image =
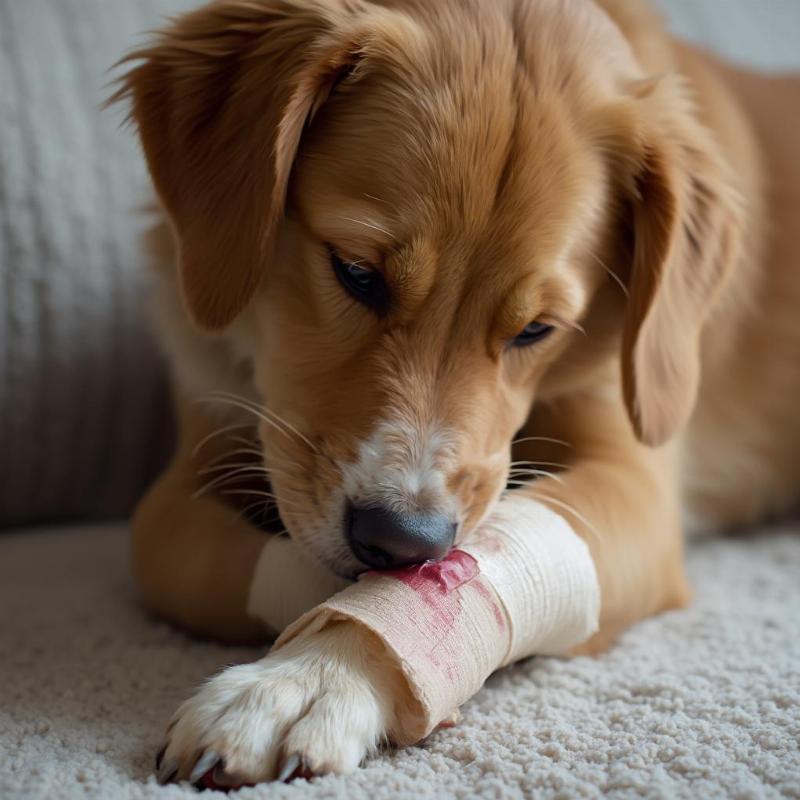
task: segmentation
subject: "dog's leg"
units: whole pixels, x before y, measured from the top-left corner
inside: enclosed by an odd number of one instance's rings
[[[269,536],[245,520],[238,509],[226,502],[215,492],[196,496],[199,489],[218,473],[202,475],[203,467],[232,448],[222,444],[223,437],[210,439],[198,454],[195,446],[226,423],[213,422],[191,403],[178,401],[179,443],[173,461],[140,503],[132,522],[132,550],[134,575],[147,605],[156,613],[196,633],[229,642],[243,643],[265,641],[270,633],[262,623],[247,614],[248,593],[258,557]]]
[[[532,423],[520,437],[534,439],[514,454],[530,460],[533,469],[542,461],[544,470],[553,462],[568,462],[567,469],[553,477],[541,478],[518,490],[562,515],[590,547],[600,586],[602,603],[599,629],[594,637],[574,652],[597,653],[612,644],[617,635],[636,621],[664,610],[685,606],[691,597],[684,571],[684,554],[680,504],[680,478],[676,444],[652,450],[636,441],[621,403],[611,398],[582,396],[562,400],[533,412]],[[558,440],[559,444],[535,441],[538,436]]]

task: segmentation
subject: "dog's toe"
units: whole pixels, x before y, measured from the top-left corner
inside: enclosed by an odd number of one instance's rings
[[[353,772],[368,754],[376,749],[384,732],[385,711],[372,695],[368,688],[353,681],[351,685],[343,686],[336,692],[326,692],[315,701],[306,714],[287,731],[283,750],[298,759],[305,768],[305,776]]]

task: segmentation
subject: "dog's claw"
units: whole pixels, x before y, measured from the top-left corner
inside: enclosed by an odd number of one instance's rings
[[[156,755],[155,762],[155,771],[158,772],[161,768],[162,763],[164,755],[166,751],[166,744],[159,749]]]
[[[281,767],[276,781],[282,782],[286,782],[302,767],[302,758],[296,753],[288,756]]]
[[[164,785],[171,782],[174,779],[178,772],[178,764],[172,760],[166,763],[162,763],[157,772],[156,775],[157,780],[160,785]]]
[[[192,770],[189,777],[189,782],[193,784],[197,783],[202,777],[220,762],[221,756],[213,750],[208,750],[198,760]]]

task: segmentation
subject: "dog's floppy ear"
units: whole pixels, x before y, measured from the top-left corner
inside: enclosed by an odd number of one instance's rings
[[[628,305],[622,339],[622,371],[624,399],[638,439],[654,447],[667,441],[689,420],[699,388],[701,335],[717,293],[738,254],[741,235],[741,207],[727,169],[709,132],[698,123],[680,87],[649,87],[647,93],[666,93],[666,97],[640,97],[641,102],[660,104],[664,111],[646,116],[640,133],[634,172],[629,178],[632,252]]]
[[[224,329],[246,305],[259,284],[272,253],[276,226],[284,210],[288,180],[304,127],[343,75],[349,76],[360,58],[359,21],[355,8],[364,9],[364,4],[297,2],[293,0],[264,0],[260,2],[220,0],[175,20],[151,46],[131,54],[125,61],[141,61],[122,80],[122,87],[112,100],[129,97],[153,181],[177,233],[181,282],[188,311],[199,326],[211,331]]]

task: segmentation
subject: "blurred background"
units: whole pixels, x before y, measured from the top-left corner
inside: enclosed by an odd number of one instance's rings
[[[146,172],[132,130],[121,129],[122,109],[101,110],[111,65],[168,15],[199,4],[183,0],[0,0],[0,526],[125,516],[170,449],[170,419],[164,372],[145,315],[146,274],[140,236],[149,219],[142,209],[149,201]],[[726,55],[772,71],[800,66],[800,0],[659,0],[673,30],[685,38],[706,43]]]

